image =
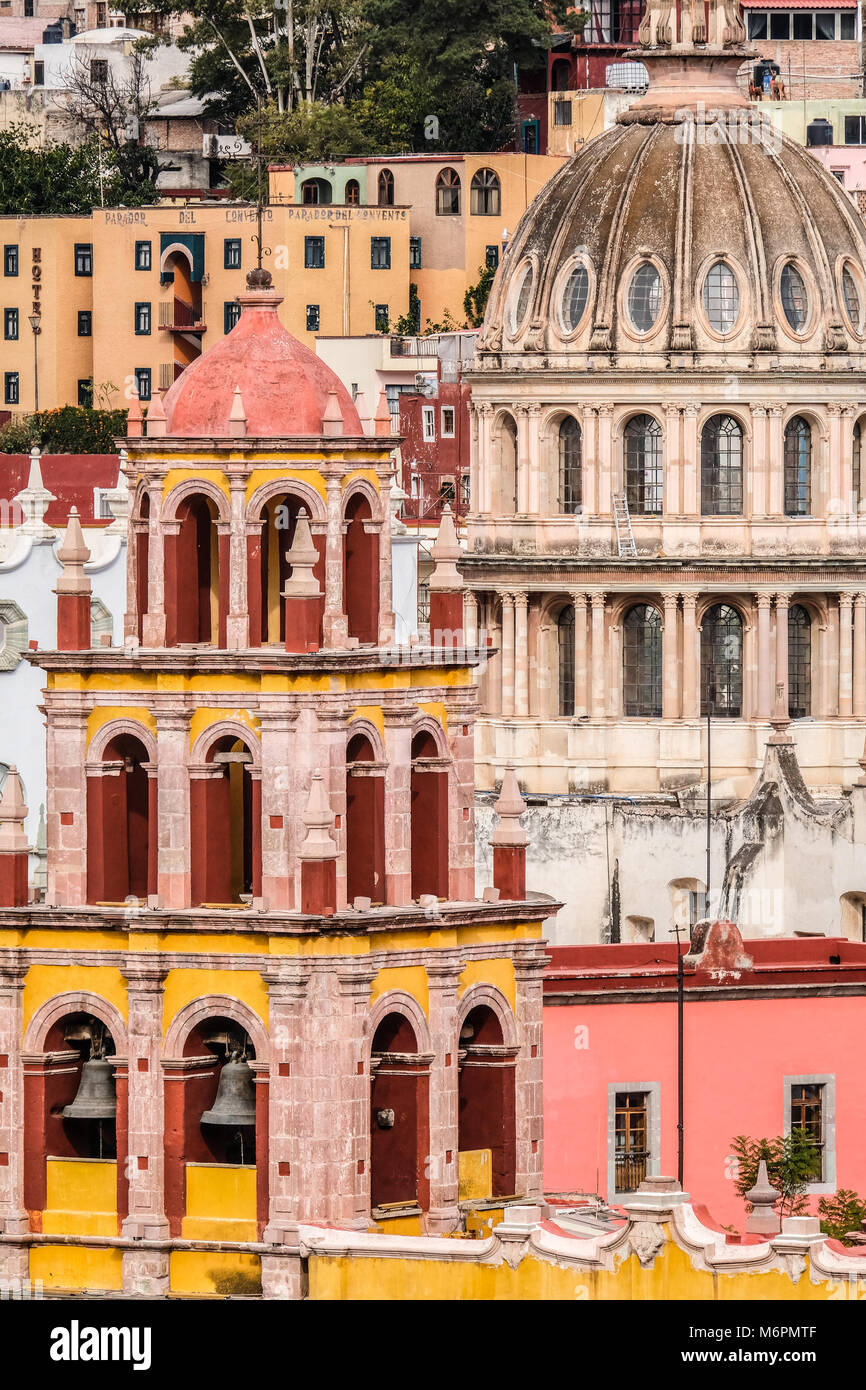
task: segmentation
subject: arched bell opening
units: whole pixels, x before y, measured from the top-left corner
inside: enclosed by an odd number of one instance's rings
[[[413,899],[429,893],[446,900],[449,895],[448,872],[448,774],[446,760],[441,757],[434,738],[428,731],[422,731],[413,738],[411,749],[411,888]]]
[[[176,535],[166,537],[165,549],[167,602],[166,611],[166,645],[193,644],[224,644],[224,629],[227,610],[227,593],[221,604],[219,550],[216,528],[217,511],[214,502],[204,495],[195,494],[180,501],[176,513],[179,528]]]
[[[416,1034],[409,1020],[401,1014],[389,1013],[379,1024],[371,1042],[371,1201],[374,1217],[386,1217],[416,1206],[425,1211],[429,1204],[429,1180],[427,1166],[429,1144],[429,1057],[419,1053]]]
[[[255,1239],[267,1214],[267,1084],[257,1079],[256,1049],[247,1031],[234,1019],[214,1014],[201,1021],[188,1033],[180,1061],[166,1061],[166,1211],[172,1233],[192,1239]]]
[[[127,1205],[126,1144],[127,1127],[126,1106],[127,1085],[125,1065],[117,1062],[115,1038],[104,1023],[88,1011],[68,1012],[51,1026],[41,1052],[31,1057],[25,1067],[24,1198],[34,1228],[45,1233],[115,1235]]]
[[[360,644],[375,644],[378,640],[379,596],[379,538],[376,532],[366,527],[373,520],[369,500],[361,493],[355,493],[349,500],[345,509],[345,526],[343,557],[344,591],[344,611],[347,617],[348,636],[357,638]]]
[[[156,871],[155,840],[157,781],[147,773],[148,753],[142,742],[133,735],[124,733],[116,736],[107,744],[100,763],[87,769],[87,901],[93,904],[126,902],[130,899],[143,900],[156,892]]]
[[[346,827],[347,899],[350,904],[358,897],[370,898],[373,904],[382,904],[385,900],[385,785],[384,770],[375,760],[375,754],[370,739],[361,733],[349,739],[346,752],[347,794]]]
[[[262,509],[262,519],[258,584],[260,594],[259,643],[283,646],[286,634],[284,588],[292,570],[286,556],[295,538],[295,529],[299,512],[303,509],[309,517],[309,506],[299,497],[289,493],[269,500]],[[319,643],[323,641],[321,623],[324,612],[326,536],[314,534],[312,538],[318,558],[312,572],[321,593]]]
[[[223,907],[250,903],[261,894],[261,781],[253,772],[253,755],[244,740],[230,734],[216,740],[209,748],[204,766],[197,768],[190,782],[191,893],[193,906]]]
[[[505,1046],[501,1024],[495,1012],[487,1005],[478,1005],[467,1014],[460,1028],[458,1048],[459,1069],[458,1131],[459,1195],[464,1200],[515,1195],[516,1151],[515,1089],[516,1048]]]
[[[135,538],[135,581],[137,632],[139,642],[143,642],[143,619],[148,610],[149,529],[150,501],[149,494],[143,493],[139,506],[137,523],[134,528]]]

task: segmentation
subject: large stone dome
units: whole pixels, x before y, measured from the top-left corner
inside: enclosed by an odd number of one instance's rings
[[[766,367],[839,368],[846,353],[859,368],[866,343],[866,245],[861,217],[836,180],[802,147],[783,136],[733,92],[729,107],[703,113],[700,104],[680,86],[665,104],[654,92],[620,117],[616,126],[592,140],[544,187],[520,222],[497,276],[479,344],[480,367],[646,366]],[[690,61],[692,76],[708,58],[683,58],[682,78]]]

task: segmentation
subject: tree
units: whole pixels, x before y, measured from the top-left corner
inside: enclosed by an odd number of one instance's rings
[[[771,1139],[754,1139],[740,1134],[732,1141],[731,1150],[737,1161],[736,1191],[742,1198],[755,1185],[760,1161],[765,1159],[770,1184],[780,1192],[780,1198],[775,1205],[781,1217],[801,1214],[808,1209],[807,1185],[815,1181],[816,1148],[800,1128],[794,1128],[789,1134]]]
[[[115,440],[126,435],[127,410],[123,409],[108,410],[73,406],[66,406],[11,420],[0,428],[0,453],[27,453],[35,443],[44,453],[95,454],[110,454],[116,451]]]
[[[479,279],[476,285],[469,287],[464,296],[463,306],[470,327],[480,327],[483,322],[486,306],[495,275],[495,267],[479,268]]]
[[[139,206],[153,199],[153,185],[130,182],[127,168],[116,150],[101,149],[93,136],[76,146],[59,143],[40,148],[35,142],[39,133],[30,125],[18,122],[0,133],[0,215],[70,214],[90,213],[97,206]]]
[[[154,45],[149,38],[134,46],[125,68],[117,69],[106,60],[94,60],[78,51],[63,74],[66,108],[73,120],[93,139],[103,141],[113,153],[115,166],[132,187],[148,187],[152,195],[160,169],[155,150],[143,143],[144,123],[156,108],[146,70],[146,52]]]
[[[832,1238],[839,1240],[846,1245],[853,1245],[850,1234],[859,1231],[866,1216],[866,1200],[860,1198],[852,1189],[839,1189],[834,1195],[820,1198],[818,1204],[822,1231]]]

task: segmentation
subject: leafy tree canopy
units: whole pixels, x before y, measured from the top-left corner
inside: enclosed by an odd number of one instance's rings
[[[110,410],[71,406],[63,406],[58,408],[11,420],[0,428],[0,453],[27,453],[35,443],[46,454],[110,454],[116,452],[115,440],[126,435],[127,409]]]
[[[738,1195],[745,1199],[746,1193],[755,1185],[760,1161],[765,1159],[770,1184],[781,1193],[775,1205],[781,1217],[801,1214],[808,1210],[807,1186],[816,1180],[816,1166],[819,1158],[815,1147],[801,1129],[795,1127],[789,1134],[772,1138],[754,1139],[740,1134],[732,1141],[731,1151],[737,1160],[737,1175],[733,1181]]]
[[[142,151],[138,146],[102,149],[101,156],[95,136],[76,146],[57,142],[40,149],[33,142],[36,131],[26,123],[17,123],[0,132],[0,213],[17,215],[89,213],[98,206],[138,206],[154,200],[155,155],[151,165],[142,162]]]

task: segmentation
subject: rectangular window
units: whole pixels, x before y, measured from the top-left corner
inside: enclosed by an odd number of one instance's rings
[[[846,13],[840,14],[840,40],[854,40],[856,37],[856,18],[854,14]]]
[[[791,17],[788,12],[770,14],[770,39],[787,40],[790,38],[790,21]]]
[[[433,406],[424,406],[422,409],[422,433],[424,442],[432,442],[436,440],[435,423],[435,411]]]
[[[140,401],[149,401],[151,398],[151,368],[136,367],[134,370],[135,379]]]
[[[442,505],[447,504],[453,507],[456,499],[456,489],[453,477],[446,477],[441,480],[439,488],[439,500]]]
[[[79,379],[77,383],[77,402],[80,407],[92,408],[93,400],[93,380],[89,378],[87,379]]]
[[[644,1179],[659,1172],[660,1150],[660,1084],[656,1082],[618,1083],[608,1084],[608,1200],[613,1201],[620,1194],[636,1191]]]
[[[815,36],[816,40],[835,40],[836,36],[836,17],[835,12],[819,12],[815,13]]]
[[[553,104],[554,110],[554,125],[560,127],[570,127],[572,122],[572,104],[570,100],[556,99]]]
[[[444,438],[454,438],[456,420],[454,407],[448,406],[443,406],[441,410],[441,436]]]
[[[4,311],[4,338],[7,340],[17,340],[19,335],[19,312],[17,308],[6,308]]]
[[[410,489],[410,497],[414,500],[418,500],[422,498],[423,494],[422,480],[420,475],[414,472],[411,474]]]
[[[110,490],[99,487],[94,487],[93,492],[94,496],[93,509],[95,519],[112,520],[114,516],[109,499]]]
[[[849,145],[861,145],[866,143],[866,119],[858,115],[851,116],[847,115],[844,118],[844,144]]]
[[[814,1149],[813,1177],[806,1188],[809,1193],[833,1192],[836,1188],[835,1119],[835,1077],[831,1075],[799,1075],[784,1078],[784,1110],[786,1135],[794,1129],[801,1130]]]
[[[242,244],[240,238],[226,238],[224,241],[224,268],[229,269],[240,269],[242,262]]]
[[[754,39],[766,39],[767,35],[767,18],[766,14],[756,14],[750,13],[748,16],[748,37]]]
[[[306,327],[308,332],[318,332],[320,327],[320,306],[317,304],[308,304],[306,307]]]
[[[499,264],[499,246],[495,244],[485,246],[485,267],[488,269],[496,269]]]
[[[78,311],[78,337],[92,337],[92,311],[84,311]]]
[[[9,276],[18,276],[18,245],[4,245],[4,275]]]
[[[34,62],[34,85],[40,86],[44,85],[44,61],[36,60]]]
[[[411,269],[418,269],[422,268],[422,237],[413,235],[410,239],[410,258],[409,263]]]
[[[134,318],[135,332],[136,335],[147,335],[151,333],[151,304],[148,302],[140,302],[135,304]]]
[[[151,246],[151,241],[136,241],[135,246],[135,271],[150,271],[152,267]]]
[[[371,269],[389,269],[391,264],[391,237],[371,237]]]
[[[93,276],[93,251],[92,244],[75,244],[74,251],[74,268],[76,276]]]
[[[468,509],[470,505],[471,499],[470,474],[466,473],[461,475],[460,484],[460,504],[464,509]]]
[[[35,9],[35,0],[24,0],[24,17],[34,17]]]
[[[795,13],[793,16],[793,36],[795,40],[811,40],[813,36],[813,14],[808,13]]]
[[[241,314],[241,305],[236,301],[224,302],[224,333],[228,335],[238,322]]]
[[[4,400],[5,404],[19,404],[19,374],[16,372],[6,372],[4,375]]]
[[[375,307],[375,332],[386,333],[389,331],[389,306],[386,304],[377,304]]]
[[[108,79],[108,63],[107,59],[91,59],[90,64],[90,82],[94,85],[104,85]]]
[[[305,236],[304,243],[304,268],[325,268],[325,240],[323,236]]]

